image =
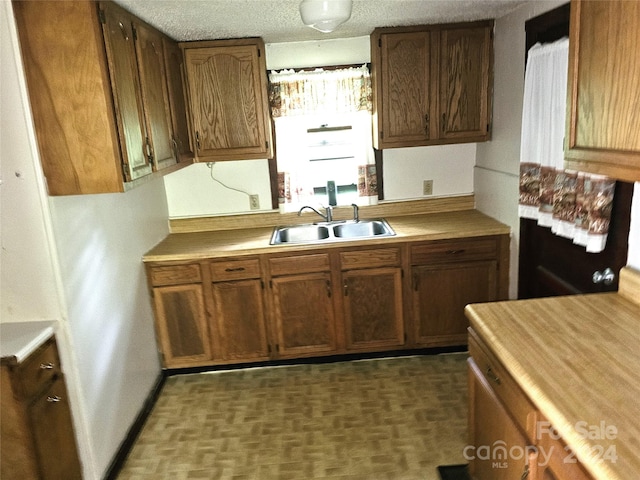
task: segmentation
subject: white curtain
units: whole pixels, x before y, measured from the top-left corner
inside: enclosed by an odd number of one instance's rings
[[[549,44],[537,44],[529,50],[525,78],[521,142],[519,216],[537,220],[539,225],[551,228],[555,234],[572,239],[574,243],[584,246],[588,252],[599,252],[605,248],[612,207],[615,181],[604,176],[588,174],[564,169],[564,142],[568,71],[568,37]]]

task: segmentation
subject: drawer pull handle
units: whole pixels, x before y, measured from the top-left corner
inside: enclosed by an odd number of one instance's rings
[[[63,400],[62,399],[62,398],[56,395],[52,396],[48,396],[47,398],[47,402],[52,403],[57,403]]]
[[[486,375],[489,379],[493,381],[497,384],[500,385],[501,383],[501,381],[499,377],[495,374],[490,366],[488,366],[486,370]]]
[[[50,370],[54,368],[54,364],[50,362],[48,363],[41,363],[39,368],[43,370]]]
[[[465,249],[454,249],[452,250],[447,250],[446,254],[447,253],[449,255],[454,255],[461,254],[465,252]]]
[[[237,267],[233,268],[226,268],[225,271],[228,272],[240,272],[245,270],[245,268],[243,267]]]

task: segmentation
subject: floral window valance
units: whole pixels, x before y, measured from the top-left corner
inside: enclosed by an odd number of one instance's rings
[[[370,73],[366,65],[360,67],[342,68],[329,70],[317,69],[310,71],[302,71],[286,70],[270,73],[269,99],[272,115],[275,119],[282,116],[350,113],[364,110],[371,111],[372,105],[372,94]]]

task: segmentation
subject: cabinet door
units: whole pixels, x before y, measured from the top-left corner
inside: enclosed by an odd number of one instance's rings
[[[417,266],[412,268],[414,332],[416,343],[424,345],[466,345],[468,322],[464,313],[464,307],[470,303],[493,301],[497,298],[497,263],[493,261],[481,261]]]
[[[198,159],[210,158],[225,159],[238,159],[267,158],[270,154],[267,140],[266,103],[266,72],[263,72],[264,58],[257,45],[232,45],[185,49],[185,57],[194,142]]]
[[[268,348],[262,291],[262,285],[260,280],[252,279],[238,281],[213,283],[213,291],[215,332],[214,345],[218,343],[221,356],[226,360],[250,360],[267,359],[269,354]]]
[[[440,74],[440,138],[470,141],[483,141],[489,139],[490,106],[489,83],[492,51],[491,28],[487,27],[443,29],[440,35],[440,59],[441,63]]]
[[[431,79],[431,56],[432,34],[429,30],[420,32],[381,34],[379,43],[380,55],[380,88],[377,108],[379,117],[378,134],[378,148],[423,144],[431,138],[432,118],[432,105],[434,97]]]
[[[176,162],[172,142],[172,136],[171,117],[169,107],[165,65],[163,39],[160,33],[144,24],[134,23],[136,38],[136,47],[140,77],[140,82],[146,122],[146,128],[151,154],[155,168],[159,170]]]
[[[35,451],[42,480],[74,479],[81,480],[82,476],[79,462],[68,397],[63,377],[60,376],[51,384],[47,390],[32,403],[28,406],[28,415],[32,429],[35,447]]]
[[[127,180],[134,180],[152,172],[152,167],[146,142],[145,122],[135,49],[132,23],[133,17],[125,11],[110,2],[104,2],[100,4],[103,14],[103,29],[113,93],[125,175]]]
[[[154,288],[154,304],[156,312],[156,321],[159,340],[162,346],[164,366],[168,368],[176,368],[204,364],[212,359],[209,337],[209,332],[202,288],[202,284],[186,284]]]
[[[608,175],[623,180],[640,181],[640,109],[638,103],[640,92],[640,65],[638,61],[637,46],[640,42],[640,2],[628,1],[575,1],[571,3],[569,71],[569,105],[566,149],[565,154],[567,168]]]
[[[528,453],[534,454],[534,449],[528,447],[527,439],[520,431],[509,415],[504,406],[497,397],[473,359],[469,359],[469,421],[470,443],[464,450],[465,459],[469,461],[469,469],[473,480],[510,480],[524,478],[529,478],[523,474],[529,470],[529,462],[534,467],[536,459],[530,459]]]
[[[312,274],[289,275],[272,279],[273,305],[277,344],[276,348],[280,356],[300,356],[334,352],[336,348],[335,320],[333,304],[331,278],[329,273],[310,273]]]
[[[345,316],[346,342],[348,349],[362,349],[397,346],[403,345],[405,337],[404,333],[402,301],[402,270],[398,268],[379,268],[375,269],[354,270],[342,273],[343,285],[343,300]]]
[[[193,156],[189,138],[188,124],[184,91],[184,63],[182,51],[176,43],[164,38],[164,43],[165,61],[170,108],[172,117],[173,145],[176,157],[178,161],[187,161]]]

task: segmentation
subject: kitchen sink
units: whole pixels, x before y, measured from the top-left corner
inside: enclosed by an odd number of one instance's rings
[[[318,224],[314,224],[294,225],[275,228],[270,243],[272,245],[298,243],[320,243],[334,241],[376,238],[396,235],[388,223],[383,219],[375,219],[373,220],[347,221]]]

